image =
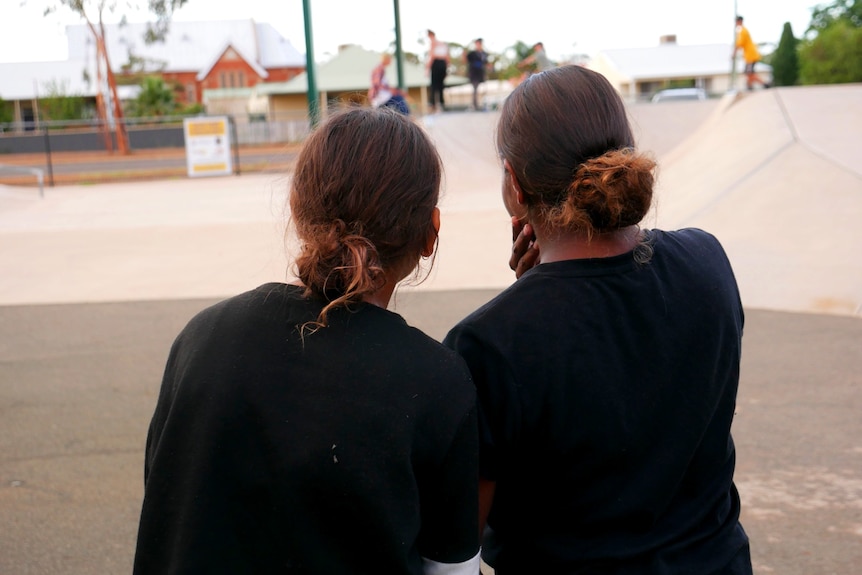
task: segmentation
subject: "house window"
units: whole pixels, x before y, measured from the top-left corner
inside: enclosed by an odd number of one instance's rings
[[[220,87],[222,88],[226,88],[227,86],[227,75],[225,72],[221,72],[220,75]]]
[[[244,72],[240,71],[238,73],[238,86],[241,87],[245,87],[245,79]]]
[[[194,83],[188,83],[185,87],[185,97],[187,103],[196,103],[196,88]]]
[[[236,86],[235,81],[236,83],[236,77],[234,72],[230,72],[229,75],[229,84],[230,88],[234,88]]]

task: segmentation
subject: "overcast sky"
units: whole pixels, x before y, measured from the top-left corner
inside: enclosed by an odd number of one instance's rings
[[[532,0],[504,1],[490,0],[400,0],[402,40],[405,50],[422,54],[426,28],[434,29],[439,39],[466,44],[476,37],[484,37],[486,49],[499,52],[519,40],[529,44],[542,40],[552,59],[562,59],[575,53],[593,55],[599,50],[654,46],[661,35],[676,34],[679,44],[731,43],[733,36],[734,5],[742,16],[756,43],[778,43],[784,22],[790,22],[797,37],[803,34],[810,20],[811,9],[818,2],[810,0]],[[334,53],[340,44],[354,43],[373,50],[385,50],[394,39],[394,0],[311,0],[314,51],[319,61]],[[68,8],[43,18],[42,11],[51,0],[0,0],[3,16],[3,30],[0,34],[0,63],[66,59],[65,25],[82,23]],[[187,5],[176,13],[175,20],[190,21],[251,18],[271,24],[301,52],[305,52],[302,0],[188,0]],[[144,21],[146,12],[130,13],[130,21]],[[107,15],[106,22],[117,21],[120,15]]]

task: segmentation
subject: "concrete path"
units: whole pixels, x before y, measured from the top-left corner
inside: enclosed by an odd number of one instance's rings
[[[210,303],[266,281],[286,279],[293,242],[285,237],[284,202],[288,176],[271,174],[199,180],[173,180],[47,189],[45,200],[32,188],[0,188],[0,574],[82,574],[129,573],[142,489],[143,444],[169,343],[191,315]],[[631,113],[640,146],[654,152],[661,162],[659,202],[651,223],[667,227],[698,225],[716,234],[728,249],[742,288],[747,318],[739,407],[734,432],[739,451],[737,476],[757,574],[857,573],[862,560],[862,337],[860,265],[850,252],[862,246],[858,221],[862,204],[858,104],[862,86],[781,90],[745,94],[737,101],[632,106]],[[435,115],[426,126],[441,150],[447,169],[440,251],[427,281],[399,291],[392,306],[410,322],[439,339],[459,319],[510,283],[508,219],[499,202],[500,170],[492,146],[494,114]]]

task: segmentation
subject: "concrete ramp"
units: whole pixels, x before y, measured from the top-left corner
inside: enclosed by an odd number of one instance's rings
[[[700,227],[718,236],[729,253],[747,307],[862,316],[862,225],[862,85],[786,88],[728,96],[700,128],[661,160],[656,207],[647,222],[660,228]]]
[[[644,224],[669,229],[696,225],[718,236],[731,256],[746,307],[862,316],[862,173],[862,85],[769,90],[701,103],[642,104],[629,109],[640,147],[657,155],[660,167],[656,207]],[[0,188],[0,271],[0,305],[147,300],[228,296],[263,282],[288,279],[294,243],[284,238],[284,196],[290,179],[287,174],[249,174],[238,177],[51,187],[42,200],[34,189]],[[445,113],[421,119],[438,147],[446,169],[439,250],[431,274],[424,282],[401,290],[500,289],[515,280],[507,264],[511,247],[511,227],[500,197],[501,169],[493,144],[497,113]]]

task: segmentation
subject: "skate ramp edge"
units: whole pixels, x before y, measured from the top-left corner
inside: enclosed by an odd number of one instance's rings
[[[862,163],[858,152],[862,147],[862,85],[781,88],[728,96],[702,126],[664,157],[659,167],[655,206],[645,223],[666,229],[698,227],[715,234],[726,248],[739,282],[744,305],[755,308],[862,316],[862,267],[858,262],[858,250],[862,243]]]

